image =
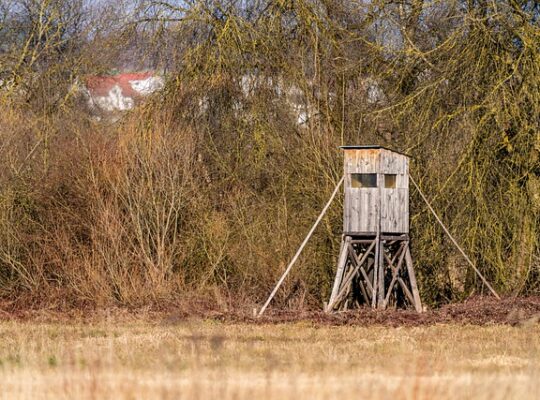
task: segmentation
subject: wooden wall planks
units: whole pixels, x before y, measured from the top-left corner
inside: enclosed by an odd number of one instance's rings
[[[344,232],[370,232],[374,233],[378,231],[379,218],[380,216],[380,232],[385,233],[409,233],[409,214],[408,173],[409,161],[407,156],[382,148],[371,148],[369,149],[345,149],[344,154],[345,187],[344,214]],[[364,174],[373,173],[377,174],[377,188],[353,188],[351,182],[351,174]],[[384,174],[396,174],[396,188],[385,188]]]

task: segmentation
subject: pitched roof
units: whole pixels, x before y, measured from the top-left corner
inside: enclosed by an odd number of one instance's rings
[[[117,85],[121,90],[123,96],[132,98],[141,95],[135,90],[134,90],[130,82],[148,79],[154,75],[152,72],[142,72],[140,73],[123,73],[111,76],[87,76],[85,79],[85,83],[87,88],[93,96],[107,96],[112,88]]]

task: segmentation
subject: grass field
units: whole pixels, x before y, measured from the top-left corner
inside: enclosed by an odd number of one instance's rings
[[[136,320],[119,322],[70,323],[0,322],[0,399],[28,398],[81,399],[113,398],[118,399],[180,398],[207,399],[321,399],[325,398],[360,399],[454,399],[461,398],[494,399],[540,399],[540,330],[537,324],[516,327],[497,325],[480,327],[476,326],[442,325],[397,328],[348,326],[342,327],[316,326],[309,322],[275,325],[258,325],[222,323],[210,320],[198,320],[169,323]]]

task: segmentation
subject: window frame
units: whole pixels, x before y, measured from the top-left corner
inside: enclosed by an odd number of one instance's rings
[[[384,188],[387,189],[396,189],[397,187],[397,174],[384,174]],[[390,180],[387,178],[391,178]],[[389,184],[390,181],[390,186]]]
[[[374,189],[378,188],[379,181],[377,173],[350,173],[351,184],[351,188],[356,189]],[[367,178],[365,180],[361,178]],[[374,178],[374,182],[372,181]]]

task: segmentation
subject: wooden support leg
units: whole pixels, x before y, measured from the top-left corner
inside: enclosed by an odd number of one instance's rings
[[[381,309],[384,307],[385,287],[385,273],[384,250],[384,241],[380,240],[379,261],[379,269],[378,271],[379,275],[378,279],[377,300],[377,308]]]
[[[376,241],[375,253],[374,268],[374,275],[372,300],[371,307],[376,309],[377,303],[377,294],[379,287],[378,281],[379,279],[379,270],[380,266],[379,259],[379,255],[381,251],[381,245],[380,236],[381,235],[377,234]]]
[[[421,312],[422,308],[408,240],[390,242],[385,243],[378,234],[375,239],[354,239],[350,236],[345,236],[341,245],[337,271],[331,295],[325,311],[345,310],[349,307],[363,303],[371,305],[372,308],[385,309],[391,303],[397,305],[398,287],[406,297],[408,304],[413,305],[417,312]],[[407,269],[405,273],[405,264]]]
[[[336,275],[330,299],[329,300],[326,312],[330,312],[331,310],[330,308],[334,303],[341,287],[342,282],[346,263],[347,263],[348,249],[349,244],[351,240],[351,236],[346,236],[341,244],[340,254],[338,260]]]
[[[411,257],[409,244],[408,242],[406,246],[405,261],[406,265],[410,283],[411,285],[412,293],[414,301],[414,305],[417,312],[422,312],[422,307],[416,280],[415,273],[413,266],[412,257]]]

